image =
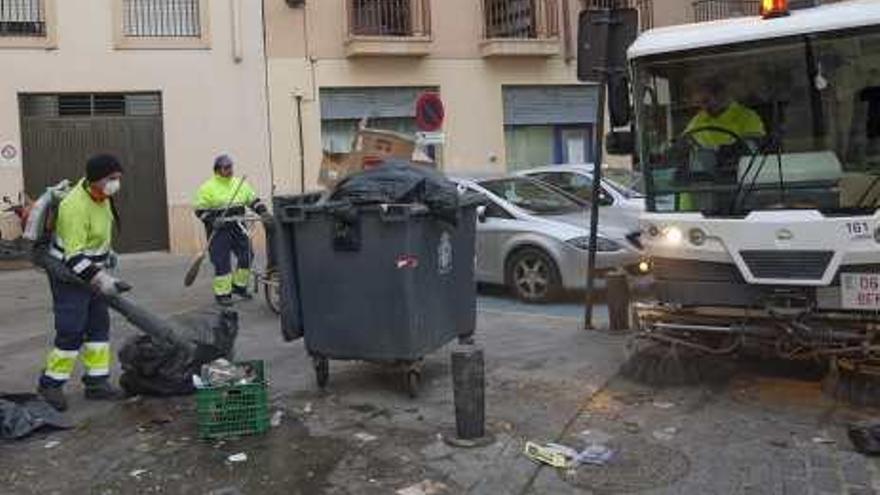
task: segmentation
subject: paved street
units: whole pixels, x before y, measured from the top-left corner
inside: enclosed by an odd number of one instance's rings
[[[726,383],[662,390],[637,385],[615,375],[625,356],[626,336],[580,330],[581,309],[576,300],[545,306],[524,306],[492,290],[479,300],[478,341],[486,351],[488,425],[497,440],[487,447],[468,450],[453,449],[437,438],[454,426],[448,346],[426,359],[421,397],[407,399],[394,372],[372,364],[331,362],[329,389],[319,392],[302,343],[283,343],[276,319],[259,299],[240,306],[241,322],[237,358],[267,360],[270,369],[272,412],[280,411],[280,424],[263,437],[208,443],[197,440],[192,398],[131,400],[117,405],[82,402],[76,382],[71,388],[72,411],[67,414],[78,426],[70,431],[41,434],[20,442],[0,444],[0,485],[5,493],[148,493],[239,494],[266,493],[387,494],[426,480],[446,486],[440,493],[516,494],[597,493],[717,494],[738,493],[875,493],[880,486],[879,465],[852,451],[843,427],[853,419],[871,417],[871,411],[856,410],[822,399],[817,384],[790,377],[773,377],[742,371]],[[35,271],[0,272],[0,392],[22,392],[31,390],[50,334],[51,321],[45,281]],[[135,284],[134,298],[166,315],[204,306],[211,303],[209,269],[205,269],[195,287],[184,290],[181,277],[189,260],[165,255],[124,257],[122,275]],[[525,440],[554,441],[576,446],[589,438],[599,438],[616,452],[609,465],[562,472],[534,464],[521,454]],[[115,323],[116,343],[135,332],[118,318]],[[227,457],[244,452],[248,460],[232,464]]]

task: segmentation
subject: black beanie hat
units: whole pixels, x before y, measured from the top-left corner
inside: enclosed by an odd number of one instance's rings
[[[89,182],[96,182],[116,172],[122,172],[122,167],[117,158],[108,154],[99,154],[89,159],[86,166],[86,177]]]

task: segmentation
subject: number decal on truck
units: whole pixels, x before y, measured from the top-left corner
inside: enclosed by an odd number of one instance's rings
[[[846,225],[847,232],[851,240],[870,239],[871,235],[870,229],[868,223],[863,221],[858,221],[854,222],[847,222]]]

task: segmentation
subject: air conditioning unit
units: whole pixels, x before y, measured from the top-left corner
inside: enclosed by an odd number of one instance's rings
[[[305,4],[305,0],[286,0],[286,4],[287,3],[289,7],[294,8],[300,7],[304,5]]]

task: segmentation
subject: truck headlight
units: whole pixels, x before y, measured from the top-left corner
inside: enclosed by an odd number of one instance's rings
[[[614,252],[622,249],[622,246],[618,242],[599,236],[597,238],[597,252]],[[586,236],[570,239],[566,242],[570,245],[582,250],[589,250],[589,237]]]
[[[683,239],[683,234],[680,228],[673,226],[671,226],[664,229],[662,233],[662,237],[665,242],[672,245],[680,245]]]

